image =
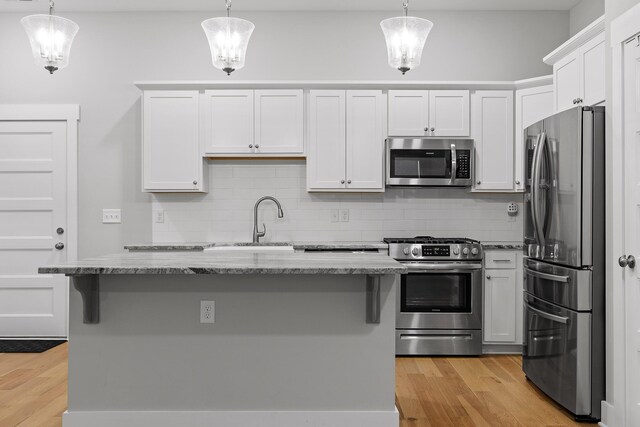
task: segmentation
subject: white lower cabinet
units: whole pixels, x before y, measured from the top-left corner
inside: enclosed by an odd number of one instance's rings
[[[485,251],[484,291],[483,340],[485,344],[501,344],[518,345],[522,344],[522,327],[523,323],[522,314],[523,285],[522,276],[522,254],[515,252],[499,250],[501,251]]]
[[[309,137],[309,146],[307,158],[307,191],[380,192],[384,191],[384,165],[383,161],[386,108],[386,100],[381,91],[373,90],[344,91],[339,90],[311,90],[310,94]]]
[[[142,171],[143,179],[143,191],[150,192],[207,192],[206,170],[201,153],[200,145],[199,94],[198,90],[188,91],[177,91],[159,90],[159,91],[144,91],[143,102]]]
[[[475,162],[475,180],[474,191],[491,191],[510,192],[514,190],[514,116],[513,91],[476,91],[472,96],[472,135],[474,142],[476,155]]]

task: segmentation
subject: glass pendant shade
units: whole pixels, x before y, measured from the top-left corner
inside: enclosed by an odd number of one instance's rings
[[[42,66],[52,74],[56,70],[64,68],[68,65],[71,46],[74,39],[80,27],[74,22],[68,19],[53,15],[39,14],[29,16],[22,18],[21,22],[26,31],[30,41],[33,55],[37,64]]]
[[[209,42],[212,58],[213,65],[230,75],[233,71],[241,69],[244,65],[249,40],[256,25],[244,19],[229,17],[218,17],[205,20],[201,23]]]
[[[401,71],[403,75],[408,71],[419,66],[421,61],[421,56],[427,37],[433,26],[432,22],[428,20],[420,18],[408,16],[403,16],[385,19],[380,24],[386,40],[388,55],[388,61],[390,66]]]

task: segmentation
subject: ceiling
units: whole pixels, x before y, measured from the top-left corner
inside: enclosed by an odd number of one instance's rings
[[[224,0],[57,0],[56,5],[56,11],[79,11],[83,12],[112,11],[196,11],[224,10],[225,6]],[[370,10],[402,10],[402,0],[233,0],[233,10],[258,11],[319,11],[342,10],[347,11]],[[580,0],[412,0],[409,6],[410,10],[568,10],[577,4]],[[0,0],[0,12],[20,12],[47,11],[49,0]]]

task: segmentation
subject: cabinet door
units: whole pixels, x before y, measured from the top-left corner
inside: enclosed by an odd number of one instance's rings
[[[418,137],[429,136],[429,91],[423,90],[390,90],[388,93],[389,110],[388,115],[388,135],[396,137]]]
[[[578,51],[575,51],[554,65],[555,107],[555,111],[558,112],[574,107],[575,105],[574,101],[580,97],[580,56]]]
[[[431,90],[429,93],[429,136],[440,136],[444,137],[457,136],[463,136],[467,137],[470,135],[469,102],[469,90]]]
[[[553,85],[544,86],[526,89],[516,91],[515,126],[515,174],[514,179],[515,191],[522,192],[525,190],[525,167],[527,163],[526,155],[527,151],[525,145],[526,141],[524,135],[526,128],[540,121],[554,113],[554,89]]]
[[[205,183],[203,177],[203,159],[200,151],[199,124],[199,91],[145,91],[143,98],[143,191],[150,191],[201,192],[205,190]]]
[[[347,132],[346,145],[346,168],[347,188],[354,189],[378,189],[382,192],[384,188],[383,181],[383,163],[384,141],[383,125],[386,114],[386,101],[381,91],[372,90],[370,91],[347,91],[346,96],[346,128]]]
[[[254,147],[256,153],[272,154],[304,154],[304,107],[302,90],[255,90],[255,132]]]
[[[603,33],[595,37],[580,48],[580,58],[582,75],[580,80],[582,105],[589,106],[603,102],[605,98],[605,34]]]
[[[205,155],[228,154],[249,154],[254,152],[254,90],[210,90],[205,92],[204,110],[205,138]]]
[[[473,105],[473,135],[476,153],[475,172],[476,183],[475,190],[490,191],[502,191],[513,190],[514,184],[513,176],[514,172],[513,91],[477,91],[473,96],[474,100]]]
[[[485,301],[484,324],[484,341],[489,342],[505,342],[514,343],[516,340],[516,327],[517,323],[516,314],[516,270],[499,270],[485,269],[484,294]]]
[[[346,187],[345,168],[346,164],[345,127],[345,91],[320,90],[310,92],[309,139],[309,147],[307,159],[307,181],[309,190],[318,189],[340,189]]]

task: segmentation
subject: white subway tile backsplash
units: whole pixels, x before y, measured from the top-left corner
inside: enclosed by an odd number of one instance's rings
[[[306,169],[303,161],[251,161],[217,160],[209,163],[210,189],[209,194],[154,194],[152,211],[165,210],[165,223],[153,223],[153,242],[225,241],[247,241],[251,239],[253,224],[253,207],[258,198],[267,195],[275,196],[281,203],[286,216],[280,220],[276,216],[276,207],[271,201],[260,205],[258,223],[266,223],[267,231],[264,241],[305,240],[336,241],[356,240],[373,241],[388,237],[406,237],[421,235],[465,237],[494,241],[522,241],[523,226],[522,213],[512,223],[506,212],[506,205],[512,201],[518,203],[522,212],[522,194],[475,194],[459,189],[437,188],[404,189],[392,188],[383,193],[307,193],[306,188]],[[349,222],[331,222],[332,209],[349,209]]]

